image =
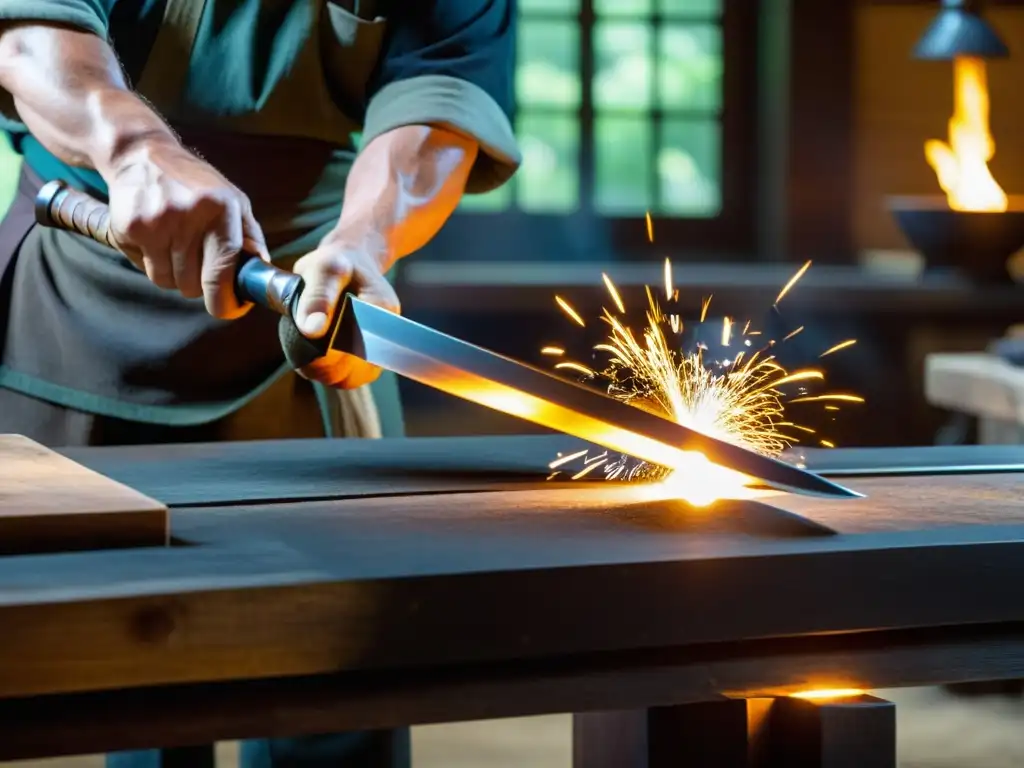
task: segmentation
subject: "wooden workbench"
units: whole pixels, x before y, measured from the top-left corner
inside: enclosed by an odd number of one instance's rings
[[[544,482],[547,461],[575,441],[547,436],[529,438],[380,441],[323,441],[67,450],[66,456],[170,506],[173,547],[0,557],[0,759],[506,716],[666,707],[729,697],[762,697],[810,687],[891,687],[1024,677],[1024,492],[1024,461],[1001,455],[1002,473],[844,478],[867,499],[837,501],[779,496],[696,511],[633,486]],[[857,453],[860,467],[938,466],[926,449],[892,455]],[[841,452],[811,453],[807,461],[842,469]]]

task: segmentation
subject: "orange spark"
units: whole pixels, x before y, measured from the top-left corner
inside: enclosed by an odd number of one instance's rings
[[[581,364],[573,362],[563,362],[555,365],[556,369],[574,370],[586,376],[591,377],[596,375],[593,370]]]
[[[804,326],[801,326],[791,332],[782,339],[783,342],[787,341],[794,337],[800,333],[804,330]]]
[[[582,327],[585,327],[585,322],[575,309],[566,301],[561,297],[556,295],[555,300],[561,309],[573,320]]]
[[[566,456],[560,457],[549,464],[549,469],[554,469],[581,457],[586,456],[589,450],[585,449],[568,455]]]
[[[782,289],[774,301],[773,305],[777,305],[782,299],[799,280],[809,268],[812,262],[809,259],[786,284]]]
[[[857,341],[854,339],[849,339],[833,346],[822,353],[819,357],[824,357],[831,354],[854,345]]]
[[[811,402],[832,400],[837,401],[861,403],[865,402],[863,398],[855,395],[845,394],[825,394],[823,395],[809,396],[796,398],[788,401],[791,403]]]
[[[602,459],[586,465],[582,470],[575,474],[572,478],[574,480],[581,478],[592,472],[592,471],[606,463],[607,459]]]
[[[700,318],[700,322],[704,322],[711,302],[713,297],[713,295],[705,298],[702,303],[701,313]]]
[[[606,273],[602,273],[602,278],[608,291],[620,314],[625,313],[625,308],[622,299],[613,283]]]

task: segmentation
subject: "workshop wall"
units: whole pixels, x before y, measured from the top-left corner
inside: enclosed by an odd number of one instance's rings
[[[860,4],[856,11],[854,173],[854,216],[853,235],[857,249],[902,249],[908,247],[884,206],[886,194],[942,194],[934,174],[924,158],[923,143],[928,138],[945,139],[954,101],[951,63],[912,60],[911,49],[936,13],[938,2],[903,6]],[[997,151],[989,166],[1007,194],[1024,194],[1024,106],[1019,94],[1024,77],[1024,7],[1001,7],[987,9],[986,16],[1010,47],[1011,58],[988,63],[992,131]]]

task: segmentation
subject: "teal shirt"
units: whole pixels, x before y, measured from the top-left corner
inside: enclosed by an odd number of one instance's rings
[[[60,22],[109,39],[129,78],[171,123],[256,134],[309,138],[330,142],[342,150],[354,153],[357,134],[365,141],[403,124],[442,123],[476,138],[482,150],[466,191],[482,193],[504,184],[522,161],[508,120],[512,110],[513,3],[482,0],[414,3],[355,0],[183,0],[200,11],[181,87],[169,94],[146,93],[144,73],[160,28],[166,25],[167,0],[0,0],[0,20],[32,20]],[[105,192],[103,180],[93,171],[67,167],[33,139],[18,119],[9,95],[0,92],[0,129],[7,131],[15,147],[43,179],[62,177],[98,194]],[[420,28],[431,24],[438,38],[428,40]]]

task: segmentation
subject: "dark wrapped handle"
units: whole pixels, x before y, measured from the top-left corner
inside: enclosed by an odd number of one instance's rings
[[[89,195],[72,188],[62,181],[50,181],[41,188],[36,198],[35,209],[37,222],[43,226],[67,230],[76,232],[117,250],[120,250],[113,238],[109,228],[109,207]]]
[[[235,284],[236,298],[243,303],[251,302],[280,314],[279,337],[285,356],[293,367],[300,368],[314,361],[326,353],[334,331],[317,340],[306,338],[297,328],[294,317],[303,288],[302,277],[268,264],[256,255],[242,251],[239,255]],[[61,179],[44,184],[37,195],[35,205],[36,220],[42,226],[75,232],[116,250],[123,252],[110,231],[108,206],[85,193],[71,187]]]

